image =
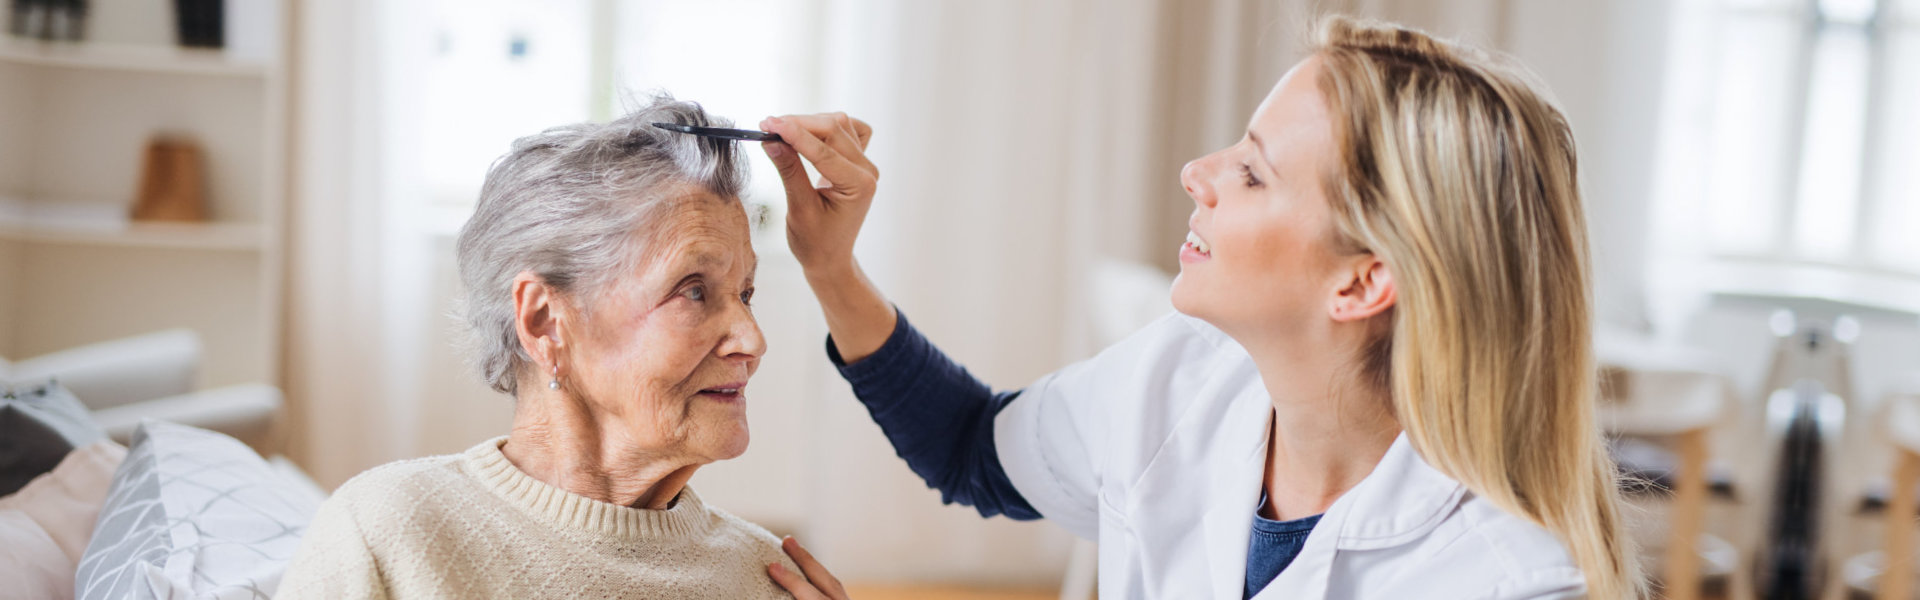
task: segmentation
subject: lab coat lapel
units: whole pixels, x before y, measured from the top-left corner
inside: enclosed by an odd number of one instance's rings
[[[1273,600],[1287,598],[1325,598],[1330,591],[1331,574],[1338,551],[1380,549],[1408,543],[1428,534],[1460,503],[1466,491],[1462,485],[1429,466],[1412,447],[1409,439],[1403,433],[1398,436],[1372,472],[1331,506],[1310,534],[1300,554],[1275,580],[1255,596],[1254,600]]]
[[[1213,461],[1204,524],[1209,574],[1214,598],[1237,600],[1243,596],[1246,560],[1254,513],[1258,507],[1268,437],[1272,415],[1270,403],[1264,393],[1242,395],[1232,409],[1234,418],[1225,422],[1236,425],[1215,434],[1226,436],[1219,447],[1227,452],[1221,460]]]
[[[1348,494],[1353,500],[1350,510],[1355,513],[1338,530],[1341,550],[1363,550],[1391,547],[1410,542],[1426,535],[1443,521],[1461,501],[1466,492],[1465,487],[1428,464],[1414,449],[1409,438],[1403,432],[1396,439],[1374,471]]]
[[[1254,600],[1276,600],[1298,598],[1327,598],[1329,583],[1340,537],[1338,533],[1351,513],[1351,495],[1337,499],[1310,533],[1300,553],[1275,579],[1254,596]]]

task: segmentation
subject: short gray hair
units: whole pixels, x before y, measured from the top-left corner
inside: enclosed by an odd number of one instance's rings
[[[648,238],[645,231],[665,201],[693,186],[737,202],[746,183],[748,170],[734,142],[682,134],[653,127],[654,122],[725,127],[731,122],[707,114],[699,105],[662,94],[651,98],[646,106],[608,123],[582,123],[557,127],[516,140],[508,153],[490,167],[474,212],[460,231],[455,250],[465,297],[455,315],[464,326],[471,359],[493,390],[515,395],[520,370],[533,361],[518,340],[511,286],[517,274],[529,270],[562,293],[577,297],[592,295],[634,265]]]

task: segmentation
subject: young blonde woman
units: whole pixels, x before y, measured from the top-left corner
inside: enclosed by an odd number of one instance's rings
[[[869,129],[844,115],[782,117],[761,124],[789,142],[766,147],[788,183],[790,239],[828,318],[828,352],[909,466],[952,501],[1015,518],[1046,518],[1098,543],[1101,598],[1628,598],[1642,592],[1619,512],[1614,470],[1595,421],[1586,225],[1577,188],[1574,144],[1565,118],[1521,71],[1480,52],[1395,26],[1334,19],[1323,24],[1315,51],[1275,85],[1238,143],[1187,164],[1180,177],[1195,205],[1170,315],[1095,357],[1012,392],[995,394],[933,348],[860,272],[851,247],[873,195],[878,174],[863,153]],[[846,597],[832,576],[790,539],[785,545],[809,580],[775,565],[770,575],[801,599]],[[817,189],[806,179],[802,157],[831,183]]]

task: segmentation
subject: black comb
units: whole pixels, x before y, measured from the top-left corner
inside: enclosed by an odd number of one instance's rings
[[[779,142],[783,139],[777,134],[762,131],[685,125],[680,124],[656,122],[651,124],[658,128],[682,133],[705,137],[730,140],[745,141]]]

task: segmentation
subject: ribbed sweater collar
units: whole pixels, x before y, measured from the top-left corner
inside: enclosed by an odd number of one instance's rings
[[[467,465],[490,491],[517,506],[562,528],[624,540],[699,539],[707,534],[712,524],[711,514],[690,486],[683,488],[670,508],[663,510],[648,510],[610,504],[575,494],[538,480],[521,471],[508,460],[500,449],[508,438],[503,436],[482,443],[465,452],[464,459]]]

